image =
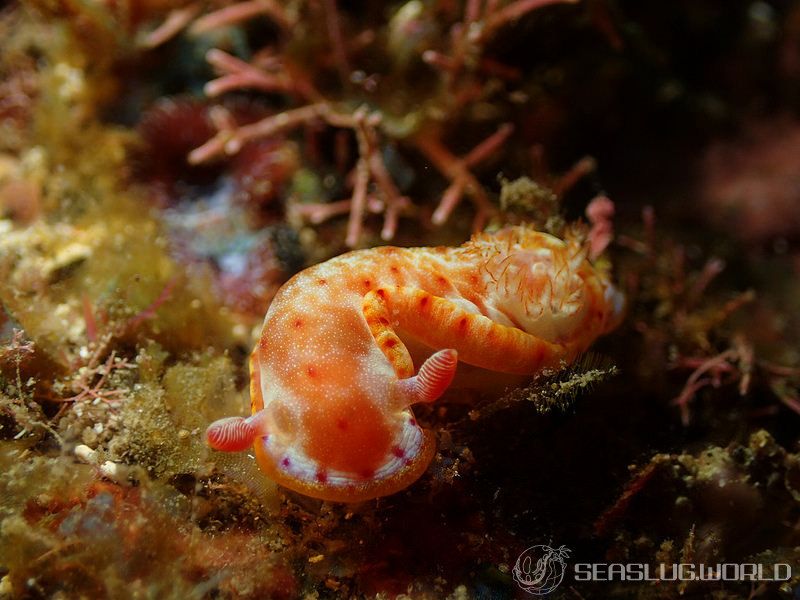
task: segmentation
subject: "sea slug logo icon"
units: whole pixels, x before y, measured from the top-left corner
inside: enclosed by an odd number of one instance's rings
[[[524,591],[534,595],[547,595],[556,589],[563,579],[566,567],[566,561],[570,550],[563,545],[556,549],[546,545],[536,545],[525,550],[518,558],[512,571],[513,578]]]

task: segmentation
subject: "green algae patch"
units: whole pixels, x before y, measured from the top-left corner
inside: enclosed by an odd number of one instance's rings
[[[205,533],[196,525],[197,505],[171,486],[144,479],[135,487],[98,480],[93,466],[80,464],[70,457],[52,458],[22,456],[4,442],[0,447],[0,493],[4,499],[0,512],[0,562],[7,574],[2,579],[2,590],[13,598],[37,595],[56,597],[67,588],[71,597],[152,597],[181,599],[205,597],[210,589],[218,589],[227,597],[259,598],[264,597],[289,598],[296,585],[284,559],[270,548],[273,537],[266,528],[257,533],[245,530]]]
[[[157,224],[126,200],[116,203],[114,213],[96,213],[81,218],[78,223],[49,223],[40,221],[30,227],[7,234],[0,241],[0,271],[7,285],[0,286],[0,301],[38,346],[55,360],[63,362],[65,350],[69,356],[80,352],[80,348],[107,337],[136,340],[137,336],[152,337],[173,350],[204,347],[214,344],[230,348],[244,337],[244,333],[211,295],[209,285],[202,277],[190,279],[182,268],[169,256],[166,242]]]

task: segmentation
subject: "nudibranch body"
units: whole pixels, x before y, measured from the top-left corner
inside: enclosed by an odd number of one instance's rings
[[[347,253],[301,272],[284,285],[269,306],[259,343],[250,357],[252,417],[222,419],[208,427],[207,442],[219,450],[240,451],[252,445],[262,470],[277,482],[302,494],[333,501],[353,502],[391,494],[411,484],[424,472],[436,451],[432,432],[422,430],[413,418],[412,404],[436,400],[452,382],[458,361],[497,372],[528,375],[570,361],[619,321],[623,301],[603,272],[588,262],[583,244],[516,226],[493,234],[480,234],[459,248],[409,248],[384,247]],[[405,342],[426,346],[432,353],[416,372]]]

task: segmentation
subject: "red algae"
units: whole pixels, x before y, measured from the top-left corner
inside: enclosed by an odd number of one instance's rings
[[[798,174],[800,164],[796,158],[800,149],[800,124],[788,116],[780,119],[750,123],[737,138],[713,144],[707,151],[704,159],[700,193],[709,219],[732,236],[749,243],[768,243],[780,238],[796,238],[800,233],[800,178]]]
[[[254,103],[233,102],[230,108],[211,107],[206,103],[188,98],[163,99],[145,112],[137,127],[144,146],[138,152],[137,178],[144,182],[146,194],[163,214],[174,255],[190,268],[206,271],[214,282],[213,289],[222,303],[247,319],[259,315],[282,283],[297,269],[302,257],[299,245],[281,224],[283,193],[298,166],[296,150],[292,143],[281,139],[250,143],[232,158],[213,165],[196,166],[187,161],[188,152],[214,132],[214,123],[221,111],[230,119],[243,123],[257,119],[265,110]]]

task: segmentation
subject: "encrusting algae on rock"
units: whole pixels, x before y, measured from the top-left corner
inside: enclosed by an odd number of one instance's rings
[[[529,375],[570,362],[619,322],[624,302],[605,274],[588,261],[584,244],[568,236],[566,240],[519,226],[477,236],[459,248],[381,248],[349,253],[302,272],[284,285],[267,312],[260,340],[251,357],[251,418],[234,417],[214,422],[207,431],[207,443],[220,450],[241,451],[252,445],[263,471],[279,483],[310,496],[337,501],[358,501],[398,492],[416,480],[428,466],[436,450],[432,434],[419,428],[410,406],[437,400],[453,382],[458,361],[493,372]],[[415,362],[405,342],[421,347]],[[415,375],[414,363],[424,360]]]

